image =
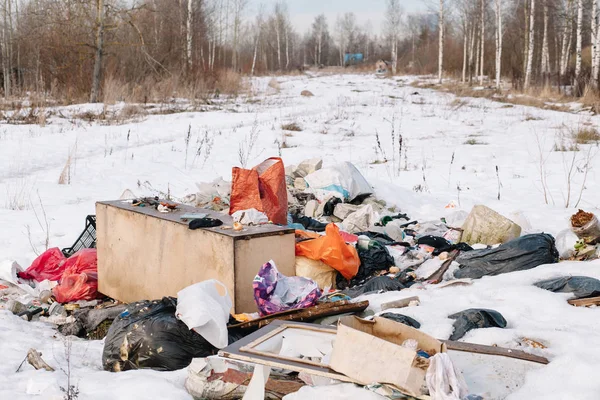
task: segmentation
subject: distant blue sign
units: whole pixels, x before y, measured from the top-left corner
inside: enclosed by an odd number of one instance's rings
[[[362,53],[358,53],[354,54],[346,53],[344,59],[344,63],[346,66],[361,63],[364,61],[364,57]]]

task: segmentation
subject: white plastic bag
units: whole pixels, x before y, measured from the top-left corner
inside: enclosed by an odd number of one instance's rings
[[[373,209],[372,205],[368,204],[370,205],[363,206],[357,211],[347,216],[347,217],[341,224],[343,228],[346,232],[352,233],[369,231],[372,226],[379,220],[379,216]]]
[[[430,363],[426,375],[426,381],[430,394],[431,400],[460,400],[468,395],[468,387],[460,371],[453,364],[448,354],[444,353],[438,353],[429,359]]]
[[[334,192],[342,196],[347,200],[352,200],[361,195],[372,194],[373,190],[371,186],[352,163],[348,162],[344,162],[335,166],[318,170],[308,175],[304,178],[310,189],[313,190],[327,192]]]
[[[575,245],[579,239],[577,235],[570,229],[566,229],[558,233],[556,237],[556,247],[559,253],[560,259],[567,260],[574,256],[576,250]]]
[[[199,334],[211,344],[217,348],[222,349],[228,345],[228,335],[227,326],[232,306],[232,301],[228,294],[226,287],[220,282],[214,279],[201,282],[190,286],[178,292],[178,300],[176,312],[176,316],[190,328]],[[221,286],[225,291],[225,295],[220,295],[217,289],[217,285]]]
[[[266,214],[255,209],[251,208],[246,210],[239,210],[232,214],[232,219],[233,217],[234,222],[238,222],[244,225],[256,225],[265,224],[269,222],[269,220]]]

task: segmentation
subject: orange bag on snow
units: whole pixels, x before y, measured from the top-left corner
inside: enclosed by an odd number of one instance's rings
[[[250,170],[234,167],[232,171],[232,185],[230,203],[230,216],[237,211],[250,209],[253,208],[259,211],[264,212],[273,223],[283,225],[287,225],[287,220],[288,204],[284,165],[281,158],[270,158]]]
[[[352,279],[358,272],[360,264],[360,259],[357,251],[355,247],[346,243],[343,238],[338,227],[334,224],[329,224],[326,228],[326,235],[315,239],[303,241],[296,244],[296,256],[303,256],[313,260],[319,260],[340,272],[348,280]]]

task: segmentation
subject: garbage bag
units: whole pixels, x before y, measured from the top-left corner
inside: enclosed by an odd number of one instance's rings
[[[481,328],[489,328],[493,327],[506,328],[507,323],[503,316],[498,311],[487,309],[469,309],[451,315],[447,318],[456,319],[453,325],[454,330],[449,340],[455,341],[460,339],[470,330]]]
[[[270,261],[263,265],[256,276],[253,282],[254,296],[260,315],[264,316],[292,309],[300,309],[310,307],[316,305],[321,293],[316,282],[309,279],[297,276],[287,277],[282,274],[278,271],[274,261]]]
[[[454,273],[456,278],[470,278],[477,279],[487,275],[492,276],[511,272],[531,269],[544,264],[548,264],[557,263],[559,259],[554,238],[548,234],[533,234],[521,237],[493,249],[475,250],[463,253],[456,260],[460,265],[460,269]]]
[[[375,240],[381,244],[387,246],[391,246],[395,245],[399,243],[392,238],[386,234],[378,232],[375,232],[367,231],[365,232],[359,232],[355,233],[355,235],[360,236],[366,236],[373,240]]]
[[[578,212],[571,217],[571,222],[572,230],[579,238],[584,240],[587,244],[595,244],[600,241],[600,223],[595,215],[591,213],[587,213],[580,209]]]
[[[97,249],[82,249],[67,259],[63,263],[64,271],[57,286],[51,290],[58,303],[66,303],[81,300],[92,300],[98,297]]]
[[[165,297],[161,300],[145,301],[129,304],[126,311],[115,319],[106,336],[102,357],[104,370],[116,372],[137,369],[149,368],[161,371],[169,371],[182,369],[188,366],[194,358],[211,356],[218,350],[199,334],[189,328],[175,316],[178,299]]]
[[[321,289],[330,288],[335,288],[337,271],[319,260],[312,260],[306,257],[296,256],[295,267],[296,275],[302,277],[310,279],[316,282]]]
[[[397,291],[407,288],[398,280],[392,278],[388,276],[380,276],[372,278],[362,285],[350,289],[346,289],[342,292],[353,298],[360,296],[367,293],[376,292],[380,292]]]
[[[559,253],[560,259],[567,260],[574,256],[576,251],[575,246],[579,239],[577,235],[570,229],[566,229],[560,232],[559,232],[556,238],[556,246]]]
[[[352,233],[363,231],[367,231],[370,227],[374,226],[379,219],[378,215],[373,209],[372,205],[367,205],[361,207],[361,208],[347,216],[342,223],[342,226],[345,231]]]
[[[358,252],[361,263],[357,274],[354,279],[356,281],[361,281],[370,277],[376,273],[384,270],[386,271],[395,264],[394,258],[390,254],[386,247],[377,241],[372,240],[366,250],[359,247]]]
[[[253,208],[246,210],[239,210],[232,214],[232,219],[233,217],[234,222],[238,222],[244,225],[256,225],[265,224],[269,222],[267,215]]]
[[[447,353],[438,353],[429,359],[429,366],[426,375],[426,383],[432,400],[463,400],[469,394],[468,387],[460,370],[454,366],[450,357]]]
[[[373,193],[373,189],[352,163],[345,162],[335,166],[321,169],[308,175],[304,178],[310,189],[326,192],[333,192],[342,196],[344,200],[354,200],[356,197]]]
[[[35,259],[31,265],[27,270],[18,273],[19,278],[30,279],[40,282],[47,279],[51,281],[59,281],[65,269],[65,266],[63,262],[66,259],[60,249],[56,248],[52,248],[47,250]]]
[[[401,314],[393,313],[385,313],[378,316],[381,317],[392,320],[393,321],[398,322],[416,329],[419,329],[421,325],[419,322],[412,318]]]
[[[334,224],[329,224],[326,228],[326,235],[318,238],[301,242],[296,244],[296,256],[303,256],[315,260],[319,260],[340,272],[346,279],[352,279],[358,272],[360,263],[360,259],[357,251],[355,247],[346,243],[341,235],[338,227]]]
[[[232,301],[224,284],[216,280],[212,279],[197,283],[183,289],[177,293],[178,300],[176,312],[177,318],[186,324],[189,329],[193,330],[207,340],[209,343],[217,348],[222,349],[228,345],[228,338],[227,325],[230,315],[230,311],[233,305]],[[217,289],[218,285],[225,293],[222,296]]]
[[[240,210],[245,210],[253,208],[266,214],[272,222],[282,225],[287,225],[287,208],[288,206],[284,164],[281,158],[269,158],[262,163],[250,170],[235,167],[232,171],[232,183],[230,205],[230,215]]]
[[[473,207],[471,212],[462,226],[463,231],[462,240],[471,245],[479,243],[490,245],[494,245],[500,243],[505,243],[521,236],[521,227],[510,220],[504,217],[488,207],[482,205],[478,205]]]
[[[467,251],[471,251],[474,249],[466,243],[451,244],[446,238],[428,235],[422,237],[417,240],[417,244],[430,246],[435,249],[431,255],[436,256],[444,252],[450,252],[454,250]]]
[[[343,202],[342,201],[341,199],[335,196],[332,196],[325,204],[323,210],[323,215],[326,216],[333,216],[337,205]]]
[[[534,285],[540,288],[554,292],[573,293],[576,299],[600,296],[600,280],[594,278],[582,276],[569,276],[567,277],[562,277],[545,280],[535,283]]]
[[[310,217],[298,215],[292,216],[293,223],[298,223],[302,225],[305,229],[317,232],[322,232],[326,230],[327,224],[322,223]]]

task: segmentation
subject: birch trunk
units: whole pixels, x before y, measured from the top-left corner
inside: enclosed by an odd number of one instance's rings
[[[281,50],[280,31],[280,24],[278,20],[276,32],[277,46],[278,67],[279,70],[281,70]]]
[[[598,20],[598,11],[600,0],[593,0],[592,15],[591,38],[592,48],[592,75],[591,79],[592,83],[595,87],[598,87],[598,80],[600,69],[600,51],[599,47]]]
[[[392,49],[392,71],[393,75],[396,75],[397,73],[397,62],[398,58],[397,53],[397,42],[396,38],[393,38]]]
[[[193,38],[192,34],[193,14],[193,0],[188,0],[187,9],[186,40],[186,59],[187,63],[188,71],[190,71],[192,67],[192,42]]]
[[[105,13],[104,6],[104,0],[96,0],[97,10],[96,31],[96,47],[95,60],[93,72],[92,88],[90,96],[90,102],[94,103],[98,102],[102,70],[102,62],[104,42],[104,17]]]
[[[470,84],[472,82],[473,74],[474,59],[475,49],[475,34],[476,24],[472,22],[469,35],[470,35],[469,59],[469,67],[468,65],[469,73],[469,80]]]
[[[289,37],[288,28],[286,24],[285,31],[285,37],[286,55],[286,69],[289,69],[290,60],[289,53]]]
[[[467,63],[468,57],[467,59],[468,43],[468,30],[466,21],[463,21],[463,56],[462,77],[462,83],[466,83]]]
[[[438,66],[438,80],[440,84],[442,83],[443,73],[443,67],[444,45],[444,0],[440,0],[439,19],[439,43]]]
[[[262,28],[259,25],[257,36],[255,42],[253,58],[252,66],[251,71],[251,76],[254,76],[257,58],[259,41],[260,41],[261,32]]]
[[[576,59],[575,76],[578,81],[581,77],[582,63],[582,46],[583,40],[582,36],[583,22],[583,0],[578,0],[577,10],[578,14],[577,19],[577,32],[576,55]]]
[[[496,87],[498,90],[501,89],[501,77],[502,55],[503,29],[502,24],[502,0],[495,0],[496,10],[497,25],[496,34]]]
[[[479,81],[480,85],[483,85],[484,77],[484,67],[485,45],[485,0],[481,0],[481,36],[480,40],[481,42],[481,50],[480,57],[481,55],[480,68],[480,72]]]
[[[550,72],[549,47],[548,40],[548,22],[549,18],[548,11],[548,0],[544,0],[543,7],[544,20],[543,21],[544,26],[543,27],[543,37],[542,50],[541,71],[543,75],[545,80],[547,79]]]
[[[529,89],[531,83],[532,73],[533,60],[535,40],[534,28],[535,26],[535,0],[531,0],[530,12],[529,31],[529,39],[527,60],[527,64],[525,80],[524,89]]]
[[[562,34],[562,42],[560,60],[559,72],[562,78],[566,75],[567,67],[569,59],[569,54],[570,50],[569,48],[571,39],[572,29],[571,20],[570,5],[568,5],[566,12],[567,14],[564,27]]]
[[[524,0],[524,4],[523,11],[524,9],[525,31],[525,40],[523,48],[523,67],[522,71],[526,71],[527,67],[527,63],[529,51],[529,42],[530,24],[530,20],[529,9],[528,4],[529,0]]]

